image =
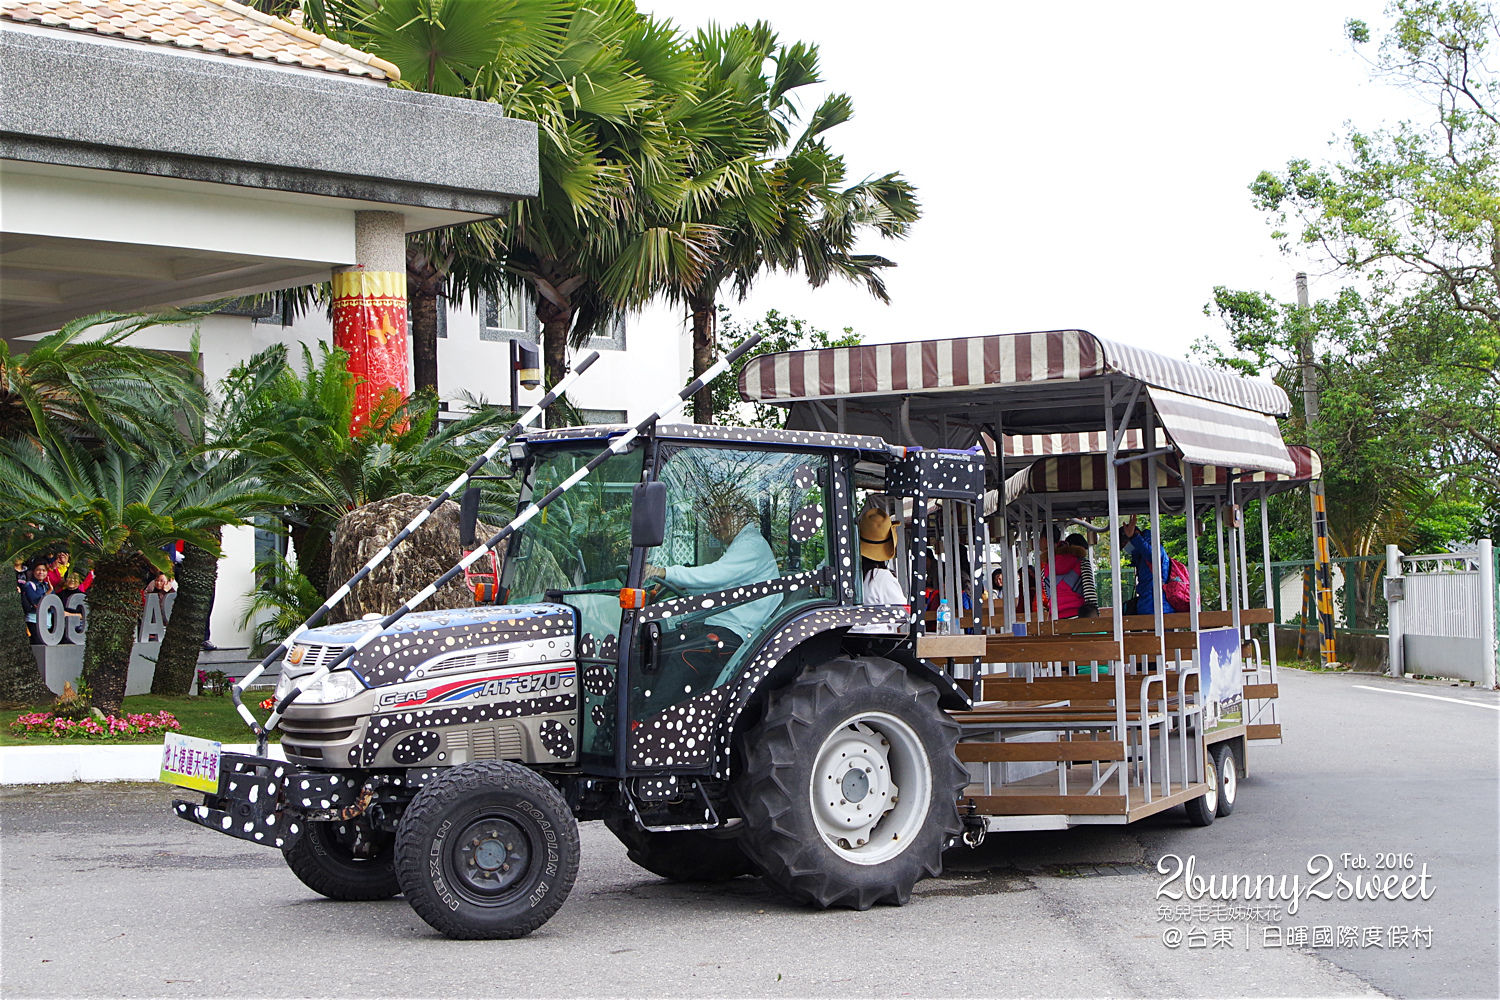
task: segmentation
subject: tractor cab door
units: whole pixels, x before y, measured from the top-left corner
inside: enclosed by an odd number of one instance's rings
[[[609,458],[569,491],[560,496],[527,524],[506,555],[503,581],[514,604],[528,604],[558,599],[574,609],[578,619],[576,656],[579,680],[579,750],[583,760],[598,756],[612,761],[614,704],[612,695],[618,663],[622,615],[620,591],[628,582],[631,554],[632,492],[642,477],[644,449],[635,448]],[[534,496],[543,496],[567,479],[599,452],[598,441],[556,447],[539,454],[523,485],[522,506]]]
[[[642,582],[649,596],[647,606],[637,614],[628,654],[627,724],[631,739],[626,763],[630,770],[692,766],[711,752],[707,735],[730,684],[747,664],[769,630],[807,606],[826,602],[835,594],[829,542],[831,462],[828,452],[791,452],[750,446],[661,443],[656,479],[667,486],[666,528],[662,544],[646,550]]]

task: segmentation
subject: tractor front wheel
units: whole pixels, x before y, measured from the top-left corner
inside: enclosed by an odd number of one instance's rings
[[[576,822],[559,792],[537,773],[512,762],[494,761],[455,766],[421,789],[403,816],[396,834],[396,871],[402,892],[419,916],[444,935],[461,940],[523,937],[543,924],[561,907],[576,879],[579,857],[579,836]]]

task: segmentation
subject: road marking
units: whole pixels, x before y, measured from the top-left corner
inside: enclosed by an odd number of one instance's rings
[[[1352,687],[1364,690],[1436,700],[1475,707],[1483,708],[1500,712],[1500,705],[1483,703],[1466,700],[1407,691],[1403,691],[1356,684]]]

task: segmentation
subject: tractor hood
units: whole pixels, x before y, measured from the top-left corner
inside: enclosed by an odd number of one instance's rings
[[[347,665],[373,687],[443,673],[573,658],[575,623],[574,610],[562,604],[534,604],[429,611],[408,614],[359,651]],[[298,636],[282,667],[284,673],[301,675],[333,661],[352,643],[376,624],[365,619],[312,628]]]

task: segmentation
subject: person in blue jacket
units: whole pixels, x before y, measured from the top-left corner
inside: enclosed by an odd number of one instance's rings
[[[1127,604],[1124,610],[1126,614],[1155,614],[1155,599],[1154,574],[1159,572],[1164,582],[1170,577],[1170,560],[1162,548],[1154,543],[1149,529],[1138,530],[1133,517],[1122,524],[1119,532],[1123,551],[1129,557],[1136,574],[1135,596]],[[1162,595],[1162,613],[1172,613],[1178,610]]]

